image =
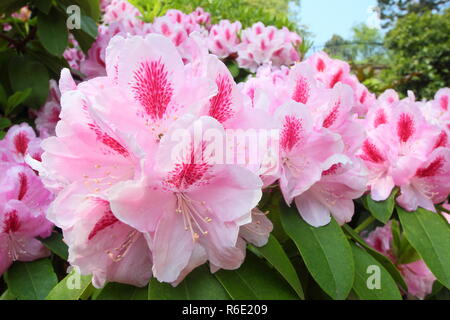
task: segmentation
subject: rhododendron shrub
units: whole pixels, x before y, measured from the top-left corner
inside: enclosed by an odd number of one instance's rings
[[[310,299],[319,295],[337,299],[432,299],[448,292],[450,255],[449,200],[450,188],[450,88],[439,89],[432,101],[417,101],[412,92],[402,98],[392,88],[377,96],[369,91],[352,72],[349,64],[319,51],[300,61],[299,48],[303,40],[292,30],[256,23],[244,29],[240,21],[220,20],[216,25],[210,14],[201,8],[189,13],[173,9],[150,21],[143,21],[144,13],[125,0],[99,2],[96,38],[88,45],[74,32],[59,54],[66,63],[43,82],[47,91],[35,109],[26,111],[35,129],[26,123],[11,126],[0,143],[0,268],[2,297],[25,299],[31,296],[40,299],[85,299],[120,298],[120,291],[134,290],[137,296],[152,299],[190,298],[185,289],[195,281],[195,297],[206,299]],[[369,285],[367,269],[379,269],[381,286],[375,292]],[[47,288],[38,291],[20,278],[23,268]],[[69,285],[73,280],[83,286],[75,290]],[[17,96],[28,99],[26,89]],[[305,285],[311,281],[318,286]]]

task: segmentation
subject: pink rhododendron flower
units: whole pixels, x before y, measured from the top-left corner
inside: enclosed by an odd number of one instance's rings
[[[392,92],[388,92],[381,96],[375,108],[371,109],[367,116],[368,128],[367,132],[368,137],[364,142],[359,153],[360,157],[365,161],[370,173],[369,183],[371,190],[371,198],[377,201],[385,200],[390,194],[395,185],[400,187],[400,196],[396,199],[400,205],[411,212],[419,206],[435,212],[434,204],[444,201],[450,191],[447,179],[450,172],[448,166],[448,144],[446,131],[428,122],[421,112],[420,106],[412,97],[399,101],[397,96]]]
[[[246,68],[254,72],[259,66],[268,64],[270,61],[275,66],[290,65],[299,60],[299,57],[296,48],[301,42],[301,38],[297,35],[291,32],[287,28],[279,29],[272,26],[265,27],[260,21],[251,27],[242,31],[242,41],[238,48],[238,57],[237,61],[242,68]]]
[[[351,221],[354,213],[354,205],[353,200],[362,196],[366,189],[367,181],[367,176],[364,164],[356,158],[352,161],[348,158],[344,156],[336,156],[327,160],[324,166],[326,170],[322,172],[322,178],[305,192],[295,198],[297,208],[305,221],[312,225],[317,227],[325,225],[329,223],[332,215],[340,225]]]
[[[254,221],[251,215],[261,196],[261,181],[257,175],[240,165],[216,163],[217,157],[206,152],[213,142],[205,137],[197,135],[182,148],[186,153],[174,158],[173,153],[178,144],[172,139],[179,130],[185,130],[193,138],[196,126],[215,132],[218,141],[226,141],[224,127],[234,122],[242,105],[236,97],[240,94],[228,70],[215,56],[199,54],[195,62],[185,65],[174,45],[168,38],[153,33],[144,37],[136,36],[124,38],[117,36],[112,39],[106,52],[106,76],[92,79],[62,90],[60,120],[56,128],[56,137],[50,137],[43,142],[42,164],[34,165],[44,177],[43,181],[59,193],[48,214],[49,219],[63,229],[65,241],[69,244],[69,261],[83,273],[94,275],[94,285],[100,287],[107,281],[115,281],[144,286],[152,274],[160,280],[176,284],[196,266],[209,260],[212,270],[238,268],[245,257],[245,238],[257,244],[266,242],[271,224],[256,213]],[[263,222],[264,230],[252,226],[253,221]],[[71,83],[67,78],[59,83]]]
[[[36,174],[25,162],[27,157],[40,159],[42,151],[39,146],[40,139],[36,138],[34,131],[27,123],[11,127],[4,138],[0,143],[0,167],[2,174],[0,178],[0,275],[15,261],[31,261],[49,255],[49,251],[35,238],[40,237],[44,238],[49,236],[53,227],[51,223],[45,218],[46,210],[53,198],[52,194],[45,189],[40,179]]]
[[[424,262],[423,260],[419,260],[406,264],[397,264],[396,260],[397,258],[394,254],[392,247],[393,236],[390,223],[389,223],[382,227],[377,227],[375,230],[368,234],[366,240],[368,244],[381,253],[389,257],[394,264],[396,264],[404,279],[407,285],[409,294],[420,299],[423,299],[432,292],[433,283],[436,279]]]
[[[41,140],[37,138],[33,129],[28,124],[24,123],[22,124],[11,127],[6,134],[3,140],[0,140],[0,161],[5,162],[11,162],[23,164],[27,155],[28,155],[35,159],[40,159],[42,151],[40,145]]]
[[[312,66],[315,71],[314,75],[315,79],[323,84],[328,88],[333,88],[336,84],[341,83],[349,85],[353,90],[355,103],[352,110],[360,116],[364,116],[373,105],[376,99],[374,94],[370,93],[366,87],[358,81],[357,77],[350,73],[350,67],[348,63],[338,59],[332,59],[324,52],[319,52],[312,55],[307,59],[305,61]]]
[[[211,17],[210,13],[204,11],[204,9],[200,7],[199,7],[189,15],[194,18],[194,20],[195,22],[201,25],[207,26],[208,28],[211,21]]]
[[[144,21],[138,18],[142,16],[138,9],[125,0],[113,0],[105,7],[105,12],[103,16],[103,21],[107,24],[112,24],[116,22],[120,22],[124,24],[128,24],[132,28],[137,26],[143,27]]]
[[[0,182],[0,274],[6,271],[11,264],[15,261],[32,261],[49,255],[50,253],[36,237],[46,238],[50,235],[53,226],[45,217],[45,212],[52,198],[52,194],[44,188],[39,178],[31,169],[24,165],[16,164],[12,162],[1,162],[0,166],[3,172]]]
[[[239,35],[242,26],[240,22],[234,22],[232,23],[228,20],[222,20],[217,24],[212,26],[209,33],[208,43],[208,47],[211,53],[215,54],[220,58],[225,58],[237,52],[237,47],[240,42]]]

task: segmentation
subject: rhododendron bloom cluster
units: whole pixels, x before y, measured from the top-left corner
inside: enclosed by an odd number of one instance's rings
[[[269,220],[254,210],[260,199],[262,183],[258,175],[239,165],[225,165],[212,162],[204,154],[211,142],[201,136],[199,142],[190,142],[185,145],[185,156],[173,158],[172,151],[177,144],[173,140],[174,132],[183,127],[189,135],[194,135],[194,128],[213,129],[225,140],[224,124],[237,120],[239,101],[233,91],[236,85],[227,68],[214,55],[200,55],[196,63],[185,65],[172,42],[167,37],[151,34],[144,37],[113,38],[107,50],[106,61],[107,75],[61,89],[61,119],[56,128],[56,137],[50,137],[43,142],[42,166],[38,168],[46,181],[58,194],[49,212],[49,219],[63,229],[65,241],[69,244],[69,261],[85,274],[93,274],[95,286],[101,286],[107,281],[117,281],[142,286],[146,284],[152,274],[161,281],[177,283],[192,269],[208,260],[213,270],[238,268],[245,258],[245,239],[256,244],[264,244],[271,229]],[[63,73],[61,83],[70,83],[67,73]],[[247,226],[241,235],[240,226]],[[259,221],[255,227],[247,225]]]
[[[278,29],[272,26],[265,26],[261,23],[257,23],[241,32],[242,27],[240,21],[232,22],[223,19],[217,24],[211,25],[211,19],[210,14],[199,8],[189,14],[173,9],[168,10],[164,16],[157,17],[150,23],[144,22],[140,13],[133,5],[124,0],[114,0],[104,4],[104,14],[102,23],[98,30],[98,37],[88,52],[87,57],[83,57],[82,53],[75,43],[72,48],[67,49],[64,55],[72,67],[78,69],[89,78],[105,75],[105,50],[113,36],[120,34],[125,37],[129,35],[144,35],[150,33],[156,33],[170,38],[180,52],[184,62],[191,61],[186,55],[186,46],[190,46],[189,36],[196,31],[205,42],[210,52],[221,58],[230,57],[237,60],[240,67],[254,71],[261,66],[270,65],[277,66],[290,65],[299,60],[297,49],[301,42],[300,36],[286,28]]]
[[[435,211],[434,204],[440,203],[447,199],[450,189],[450,151],[448,141],[448,123],[441,124],[438,122],[428,121],[424,113],[431,108],[425,108],[411,96],[400,101],[394,92],[389,91],[381,95],[377,102],[369,111],[367,115],[367,137],[362,146],[359,156],[365,161],[370,173],[369,185],[372,199],[377,201],[384,200],[389,196],[395,186],[400,187],[400,194],[397,198],[397,202],[408,211],[415,211],[419,206],[431,211]],[[432,101],[430,106],[435,106],[437,101]],[[437,108],[442,108],[438,101]]]
[[[41,152],[39,145],[41,140],[36,137],[32,128],[26,124],[12,126],[8,131],[4,139],[0,141],[0,169],[2,174],[0,178],[0,275],[4,273],[14,261],[32,261],[51,254],[37,238],[45,238],[49,236],[53,227],[51,223],[45,218],[46,210],[53,198],[52,194],[45,189],[40,179],[32,169],[24,161],[28,157],[40,160]]]
[[[69,39],[70,47],[62,54],[74,71],[63,69],[57,82],[51,79],[48,98],[40,110],[32,112],[39,138],[27,123],[10,127],[0,147],[0,275],[15,261],[30,261],[50,255],[39,240],[50,235],[54,225],[62,230],[63,240],[68,246],[68,263],[83,275],[92,275],[92,284],[99,289],[110,281],[145,287],[151,278],[176,286],[194,269],[207,263],[212,273],[222,269],[235,270],[244,263],[248,243],[260,247],[266,245],[273,228],[271,210],[279,199],[299,213],[297,217],[310,225],[312,231],[331,223],[352,226],[361,215],[355,215],[355,205],[367,200],[384,201],[392,195],[396,204],[411,212],[419,208],[440,213],[448,220],[450,185],[450,88],[439,89],[432,101],[417,101],[411,92],[403,99],[391,89],[376,97],[351,73],[349,64],[319,51],[300,61],[299,47],[303,41],[295,32],[258,23],[246,28],[238,21],[222,20],[212,25],[210,14],[199,8],[189,14],[173,9],[149,22],[144,22],[142,14],[126,0],[105,0],[101,2],[102,17],[97,37],[85,56],[74,38]],[[396,217],[366,236],[367,243],[390,259],[404,277],[409,295],[423,299],[431,292],[435,277],[422,259],[404,264],[393,242],[393,228]],[[230,61],[252,73],[237,83],[227,66]],[[281,228],[285,212],[280,209]]]

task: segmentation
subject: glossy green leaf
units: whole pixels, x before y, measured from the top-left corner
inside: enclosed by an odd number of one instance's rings
[[[367,300],[401,300],[401,295],[395,281],[393,279],[385,268],[379,262],[363,249],[359,247],[355,244],[351,244],[353,254],[355,263],[355,282],[354,280],[353,288],[360,299]],[[373,283],[371,277],[376,277],[379,276],[379,283]]]
[[[406,284],[402,276],[399,271],[392,262],[388,258],[371,247],[351,228],[347,225],[344,225],[343,228],[346,233],[357,243],[359,244],[373,257],[389,272],[392,277],[403,290],[407,290]]]
[[[420,208],[414,212],[408,212],[397,206],[397,210],[404,233],[409,242],[418,252],[432,272],[441,283],[448,288],[450,288],[450,229],[449,225],[442,216],[436,213]]]
[[[11,291],[7,289],[0,297],[0,300],[16,300],[17,298]]]
[[[215,273],[215,275],[233,300],[239,300],[254,299],[271,300],[293,300],[298,298],[295,292],[275,269],[271,269],[263,260],[258,258],[250,252],[247,252],[246,259],[240,268],[235,270],[221,270]]]
[[[78,272],[74,269],[50,291],[45,300],[79,300],[90,287],[91,285],[91,276],[81,276]]]
[[[30,95],[33,89],[29,88],[22,91],[17,91],[9,97],[8,98],[6,106],[5,113],[7,115],[11,114],[17,106],[24,102]]]
[[[15,91],[22,91],[31,88],[32,90],[28,98],[26,99],[25,104],[35,108],[41,107],[47,98],[49,89],[49,77],[48,72],[45,66],[27,56],[16,56],[11,59],[9,66],[9,77],[12,88]]]
[[[11,293],[18,297],[19,300],[43,300],[51,290],[57,283],[57,278],[49,259],[41,259],[31,262],[16,262],[10,267],[5,275],[6,282]]]
[[[5,129],[11,126],[12,125],[11,121],[7,118],[0,118],[0,130]]]
[[[169,284],[159,282],[156,278],[152,278],[149,284],[148,291],[148,296],[149,300],[225,300],[230,298],[222,286],[210,272],[208,268],[204,265],[193,270],[178,286],[174,287]]]
[[[304,293],[299,279],[294,267],[288,257],[284,250],[276,238],[272,235],[269,236],[268,242],[265,246],[261,247],[256,247],[252,246],[253,250],[257,252],[263,256],[285,279],[292,287],[296,292],[301,299],[304,299]]]
[[[57,255],[64,260],[68,260],[68,249],[67,245],[63,242],[63,238],[61,233],[57,232],[53,232],[51,236],[47,238],[43,239],[39,239],[47,248],[55,254]]]
[[[118,283],[109,283],[105,285],[105,286],[96,297],[96,300],[147,300],[148,296],[148,286],[142,288],[124,284]]]
[[[49,15],[41,13],[38,14],[37,30],[37,34],[42,44],[47,51],[52,54],[56,56],[61,56],[66,48],[68,44],[68,31],[66,25],[66,16],[55,8],[50,11]]]
[[[327,225],[319,228],[313,227],[306,223],[300,216],[295,207],[288,208],[283,202],[281,219],[283,227],[287,233],[295,243],[309,271],[314,279],[327,294],[334,299],[345,299],[348,295],[352,287],[354,279],[354,264],[352,252],[349,243],[341,229],[334,219]]]
[[[397,193],[398,189],[394,189],[391,194],[386,200],[382,201],[376,201],[372,200],[370,194],[364,197],[364,203],[368,211],[378,220],[384,223],[387,223],[391,217],[394,209],[395,203],[395,197]]]

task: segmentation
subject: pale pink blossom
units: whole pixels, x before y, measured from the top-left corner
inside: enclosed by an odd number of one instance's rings
[[[129,24],[128,25],[133,28],[136,26],[142,27],[144,25],[144,21],[140,19],[141,14],[137,8],[136,8],[126,0],[112,0],[105,8],[105,12],[103,16],[103,22],[107,24],[112,24],[116,22],[119,22],[125,25]]]
[[[429,201],[424,200],[429,197],[433,198],[431,190],[424,183],[422,191],[416,194],[411,188],[412,179],[423,184],[423,180],[414,179],[418,170],[426,165],[434,150],[444,146],[442,137],[439,129],[429,124],[422,115],[419,108],[408,98],[388,106],[382,104],[373,110],[374,114],[368,117],[371,123],[368,127],[368,136],[359,152],[359,156],[365,161],[370,173],[369,183],[372,199],[378,201],[385,200],[390,194],[394,186],[403,186],[403,191],[399,199],[403,205],[407,206],[407,210],[415,210],[417,204],[426,205],[428,209],[433,209]],[[418,198],[421,193],[427,194],[424,198]],[[405,197],[409,197],[408,201],[401,201]]]
[[[237,21],[232,23],[228,20],[222,20],[217,24],[212,26],[209,32],[208,43],[208,47],[211,53],[215,54],[220,58],[226,58],[231,55],[236,54],[238,49],[237,47],[240,42],[239,35],[241,28],[241,23]]]
[[[55,134],[55,129],[56,125],[59,120],[59,114],[61,110],[60,102],[60,98],[61,94],[57,84],[55,80],[50,80],[49,95],[45,103],[37,113],[37,116],[35,122],[37,131],[42,139]]]
[[[318,227],[328,224],[333,216],[340,225],[350,222],[354,213],[354,205],[353,200],[361,197],[366,190],[367,180],[367,173],[364,165],[361,160],[355,158],[352,160],[344,155],[337,155],[328,159],[323,166],[324,170],[319,181],[306,191],[295,198],[295,203],[300,214],[306,222],[313,226]]]
[[[20,163],[25,163],[25,159],[27,155],[35,159],[41,159],[42,150],[40,147],[41,140],[37,138],[33,129],[26,123],[21,124],[12,126],[6,134],[3,140],[0,140],[0,161]]]
[[[166,37],[154,33],[145,36],[113,37],[106,51],[106,76],[75,84],[66,78],[60,82],[70,89],[62,89],[60,120],[56,128],[56,137],[50,137],[43,142],[42,164],[35,164],[47,186],[59,192],[48,215],[49,219],[62,229],[69,247],[69,261],[85,274],[94,274],[95,285],[101,287],[107,280],[143,285],[152,274],[160,280],[176,284],[196,266],[209,260],[212,270],[238,268],[245,258],[245,242],[239,234],[241,227],[252,223],[252,212],[261,197],[261,181],[257,175],[242,166],[215,164],[215,156],[206,157],[204,152],[212,142],[204,138],[200,139],[200,146],[188,143],[185,147],[189,152],[183,156],[172,158],[172,152],[178,143],[171,139],[179,129],[188,130],[191,136],[198,125],[216,132],[219,140],[225,141],[224,125],[231,125],[235,120],[242,105],[237,98],[240,94],[228,70],[215,56],[201,53],[190,64],[185,65],[174,44]],[[117,248],[128,248],[117,262],[115,256],[105,255],[105,251],[113,252]],[[97,234],[89,237],[103,219],[102,214],[106,215],[107,225]],[[269,233],[265,232],[248,240],[262,243]],[[92,257],[100,254],[102,258],[94,262]],[[130,265],[136,264],[136,270],[128,270]],[[85,197],[103,200],[84,201]]]
[[[259,22],[250,27],[242,31],[241,42],[238,47],[238,56],[237,61],[240,67],[248,69],[254,73],[260,65],[267,65],[270,61],[274,67],[284,65],[288,66],[299,60],[299,56],[297,52],[296,48],[301,42],[301,38],[288,30],[287,28],[279,29],[273,26],[265,26],[263,23]]]
[[[200,7],[199,6],[196,10],[189,14],[194,18],[194,19],[196,23],[209,27],[209,25],[211,21],[211,17],[210,13],[204,11],[204,9]]]
[[[15,261],[32,261],[49,255],[50,253],[36,237],[45,238],[49,236],[53,226],[45,217],[46,210],[53,197],[51,193],[45,189],[37,175],[26,165],[16,164],[12,162],[0,162],[0,167],[2,171],[2,176],[0,182],[0,274],[6,271],[11,264]]]

